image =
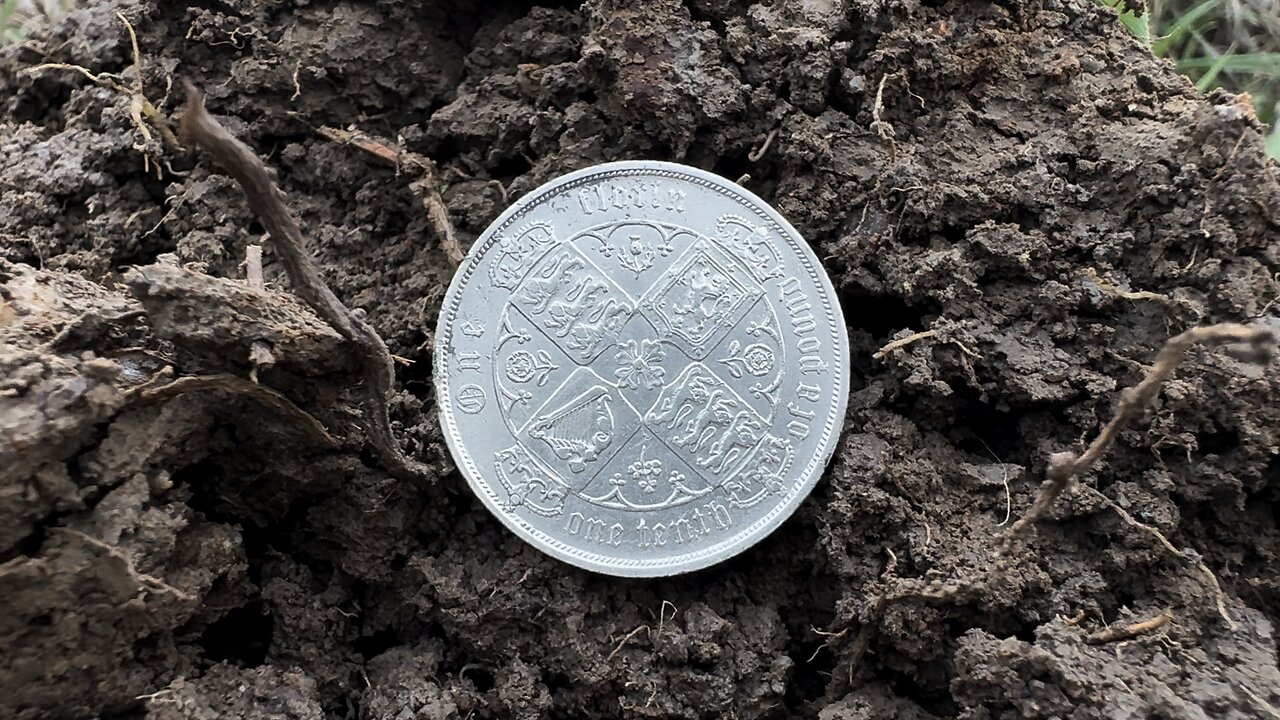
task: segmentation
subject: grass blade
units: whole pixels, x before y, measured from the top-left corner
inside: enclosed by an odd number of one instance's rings
[[[1206,0],[1194,6],[1178,17],[1174,23],[1168,27],[1164,34],[1152,43],[1153,54],[1164,58],[1187,31],[1198,26],[1201,20],[1214,11],[1221,5],[1223,0]]]
[[[1177,61],[1179,71],[1194,70],[1211,70],[1216,67],[1218,71],[1256,75],[1267,77],[1280,78],[1280,52],[1264,52],[1233,55],[1229,52],[1217,58],[1205,57],[1184,58]]]

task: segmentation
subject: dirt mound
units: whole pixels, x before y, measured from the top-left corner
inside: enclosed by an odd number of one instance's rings
[[[0,668],[0,715],[7,717],[668,717],[973,718],[1260,717],[1280,706],[1274,625],[1280,616],[1280,365],[1223,349],[1193,351],[1155,403],[1076,490],[1068,490],[1026,541],[999,557],[1001,526],[1031,505],[1051,453],[1079,448],[1111,415],[1121,389],[1138,381],[1167,337],[1194,325],[1230,321],[1280,328],[1280,170],[1266,159],[1248,105],[1221,93],[1204,98],[1093,4],[882,1],[596,0],[575,4],[226,1],[215,3],[130,2],[79,9],[46,35],[0,52]],[[438,190],[464,247],[514,198],[564,171],[628,157],[684,161],[739,180],[778,207],[810,241],[835,280],[851,331],[853,389],[845,435],[828,474],[791,522],[743,557],[692,576],[641,582],[596,577],[544,557],[504,530],[468,493],[442,444],[430,379],[432,330],[451,267],[422,199],[421,174],[330,138],[351,126],[437,163]],[[345,341],[292,295],[267,242],[265,289],[242,282],[245,252],[263,233],[234,183],[170,138],[186,78],[205,90],[209,109],[275,166],[329,284],[404,357],[390,414],[405,451],[430,468],[431,482],[397,482],[374,460],[362,431],[360,375]],[[1104,643],[1097,632],[1162,616],[1132,639]],[[267,342],[278,362],[249,379],[254,341]],[[118,9],[137,32],[138,63]]]

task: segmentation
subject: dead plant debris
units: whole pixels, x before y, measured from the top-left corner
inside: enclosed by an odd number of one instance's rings
[[[1086,636],[1084,642],[1090,645],[1098,645],[1131,639],[1154,631],[1167,625],[1173,618],[1172,610],[1166,610],[1161,613],[1149,619],[1131,624],[1111,626]]]
[[[266,165],[248,146],[236,138],[206,111],[200,91],[188,83],[188,103],[180,121],[181,136],[203,150],[241,186],[249,205],[266,229],[295,292],[341,335],[353,344],[365,381],[365,429],[374,452],[386,469],[399,479],[413,481],[430,477],[425,468],[403,454],[391,429],[388,406],[391,397],[394,374],[391,355],[378,333],[356,313],[347,308],[327,286],[306,249],[300,225]]]

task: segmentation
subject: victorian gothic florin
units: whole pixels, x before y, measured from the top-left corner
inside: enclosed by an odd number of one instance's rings
[[[506,524],[540,548],[562,559],[597,571],[623,575],[664,575],[701,567],[741,551],[776,527],[808,493],[834,447],[847,396],[848,353],[843,321],[828,280],[806,243],[772,209],[743,189],[700,171],[666,163],[616,163],[574,173],[535,191],[512,207],[478,240],[450,289],[437,333],[436,378],[442,420],[454,457],[477,493]]]

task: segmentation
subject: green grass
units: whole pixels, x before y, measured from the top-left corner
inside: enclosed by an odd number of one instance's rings
[[[23,28],[27,21],[37,16],[50,23],[55,21],[75,7],[77,0],[0,0],[0,46],[21,42],[24,38]]]
[[[1146,43],[1151,43],[1151,31],[1148,15],[1138,15],[1128,9],[1124,0],[1095,0],[1099,4],[1117,11],[1118,20],[1136,37]]]
[[[0,5],[0,46],[21,41],[22,37],[21,24],[22,17],[18,12],[18,0],[4,0]]]
[[[1221,88],[1237,93],[1248,93],[1260,121],[1270,129],[1266,138],[1266,150],[1271,157],[1280,159],[1280,0],[1151,0],[1144,15],[1136,15],[1123,0],[1096,0],[1101,4],[1114,9],[1121,23],[1151,48],[1156,56],[1170,60],[1179,71],[1191,78],[1200,92]]]

